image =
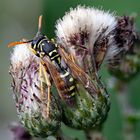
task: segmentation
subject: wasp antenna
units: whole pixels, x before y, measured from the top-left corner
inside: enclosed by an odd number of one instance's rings
[[[38,32],[41,32],[42,22],[42,17],[44,16],[40,15],[39,17],[38,26]]]
[[[17,45],[25,43],[23,42],[12,42],[8,44],[9,49],[11,47],[13,47]]]
[[[33,40],[28,40],[30,41],[26,41],[16,42],[12,42],[8,44],[8,48],[10,48],[20,44],[23,44],[31,42]]]

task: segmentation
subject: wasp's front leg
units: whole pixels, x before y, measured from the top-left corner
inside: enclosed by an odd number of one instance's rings
[[[45,78],[45,82],[47,85],[47,105],[46,114],[47,118],[49,118],[50,110],[51,94],[50,96],[51,92],[51,83],[49,79],[49,75],[47,73],[45,68],[41,62],[40,63],[39,70],[41,82],[41,98],[44,99],[45,99],[46,95],[44,91],[43,86],[42,78]]]

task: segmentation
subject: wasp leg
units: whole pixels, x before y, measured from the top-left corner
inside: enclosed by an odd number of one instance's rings
[[[92,73],[93,75],[93,80],[95,78],[99,83],[99,79],[98,76],[99,78],[97,71],[96,67],[95,69],[94,67],[94,72]],[[76,62],[75,57],[71,54],[70,53],[70,58],[72,61],[72,62],[76,64]],[[95,66],[95,61],[93,59],[92,61],[94,62],[92,62]]]
[[[40,77],[44,76],[42,75],[44,74],[45,81],[47,85],[48,90],[47,95],[47,111],[46,109],[47,118],[49,118],[50,110],[51,95],[51,83],[49,79],[45,68],[44,67],[40,61]],[[46,95],[44,94],[43,83],[41,79],[41,97],[44,99]],[[42,73],[43,71],[43,74]]]
[[[72,63],[76,63],[75,58],[72,54],[70,54],[70,59],[74,62]]]
[[[47,94],[47,111],[46,109],[47,119],[49,117],[50,109],[51,95],[50,96],[51,92],[51,83],[48,77],[49,77],[46,71],[46,70],[42,64],[40,62],[40,77],[42,77],[42,72],[43,72],[46,84],[47,84],[47,91],[48,89]],[[44,93],[42,79],[41,82],[41,94],[43,98],[45,95]]]
[[[40,61],[39,70],[39,75],[40,81],[41,93],[41,98],[43,99],[45,95],[44,92],[43,85],[43,81],[42,83],[43,79],[42,70],[42,65]]]

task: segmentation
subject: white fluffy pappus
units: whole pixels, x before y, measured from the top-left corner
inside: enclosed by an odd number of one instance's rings
[[[40,84],[38,80],[39,79],[39,75],[36,69],[39,69],[39,61],[40,61],[39,58],[34,55],[29,48],[30,43],[25,43],[14,46],[10,61],[11,62],[10,71],[12,77],[14,82],[12,83],[13,87],[14,96],[13,96],[15,99],[22,100],[23,104],[23,108],[25,109],[25,112],[28,111],[33,108],[36,109],[38,108],[36,101],[33,96],[33,93],[38,97],[40,98],[40,92],[34,85],[35,82],[37,85],[41,85]],[[21,105],[18,101],[17,104],[19,106]],[[34,99],[32,102],[31,99]],[[34,82],[33,84],[33,80],[34,78]],[[29,109],[27,108],[30,107]]]
[[[114,57],[119,51],[119,49],[115,43],[114,36],[114,29],[116,28],[117,24],[117,20],[114,14],[110,13],[107,11],[100,10],[92,7],[93,8],[89,7],[79,6],[78,7],[74,9],[70,9],[70,11],[66,13],[64,17],[63,18],[58,20],[56,26],[56,33],[58,41],[61,45],[70,51],[74,52],[72,48],[72,46],[74,46],[73,42],[70,41],[72,37],[81,33],[81,32],[85,32],[88,34],[88,38],[82,38],[84,41],[84,47],[89,46],[86,44],[92,44],[93,48],[96,42],[102,40],[105,36],[108,40],[107,45],[107,49],[105,57],[104,61],[105,60],[109,60],[109,59]]]
[[[11,60],[11,64],[12,64],[14,68],[18,67],[22,64],[23,67],[25,67],[29,65],[30,61],[28,60],[32,59],[30,58],[34,56],[32,52],[30,51],[28,47],[30,47],[27,45],[30,45],[26,43],[24,44],[25,43],[18,45],[14,46],[14,47],[13,51],[11,55],[11,59],[9,60]]]

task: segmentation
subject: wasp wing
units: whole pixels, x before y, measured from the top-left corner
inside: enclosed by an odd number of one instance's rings
[[[65,101],[66,101],[67,104],[73,105],[75,101],[74,101],[75,99],[73,95],[72,97],[70,91],[69,93],[70,86],[66,83],[64,79],[60,77],[60,73],[57,69],[57,68],[50,60],[47,56],[46,56],[42,58],[43,63],[47,66],[48,69],[52,79],[56,87],[60,97]],[[75,84],[74,86],[76,86]]]
[[[96,83],[92,83],[95,82],[90,78],[88,74],[87,74],[77,65],[75,64],[77,63],[74,63],[69,54],[61,47],[59,47],[59,52],[61,56],[64,60],[70,69],[70,70],[73,75],[84,87],[90,94],[96,94],[98,92],[98,88]]]

